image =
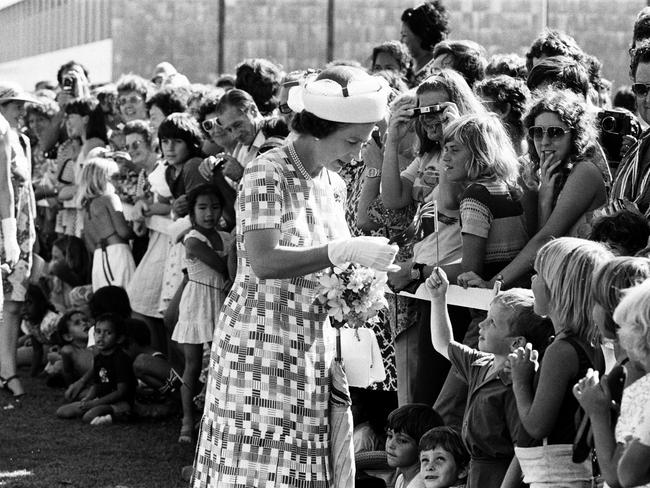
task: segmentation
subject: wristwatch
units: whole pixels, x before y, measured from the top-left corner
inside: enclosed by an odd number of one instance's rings
[[[423,269],[425,265],[421,263],[417,263],[412,266],[410,273],[410,276],[412,280],[423,281],[424,279],[423,273]]]
[[[381,169],[371,167],[367,169],[366,176],[370,178],[375,178],[381,176],[382,172]]]

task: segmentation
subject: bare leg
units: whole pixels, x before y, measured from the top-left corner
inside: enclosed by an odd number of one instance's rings
[[[4,301],[4,308],[0,325],[0,375],[4,378],[10,378],[16,375],[16,365],[17,343],[21,317],[22,302],[12,301]],[[24,390],[20,381],[15,378],[7,385],[15,396],[24,394]]]
[[[191,442],[194,420],[193,413],[194,407],[193,402],[193,398],[197,391],[197,385],[201,368],[203,344],[183,344],[183,348],[185,355],[185,368],[183,374],[183,378],[184,384],[181,388],[181,396],[183,412],[183,417],[181,431],[179,438],[179,443],[187,443]]]
[[[62,406],[58,408],[56,413],[57,417],[67,419],[82,417],[85,411],[81,409],[81,402],[77,401],[77,402],[70,403]]]

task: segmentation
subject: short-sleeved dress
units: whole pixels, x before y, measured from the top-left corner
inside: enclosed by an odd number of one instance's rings
[[[331,240],[350,236],[345,221],[345,186],[339,176],[325,169],[312,179],[299,161],[291,161],[286,147],[271,150],[247,165],[238,198],[237,247],[238,267],[236,279],[223,307],[213,342],[204,412],[194,466],[193,487],[282,487],[325,488],[329,486],[329,446],[328,433],[329,367],[333,357],[334,339],[325,311],[315,300],[316,274],[285,279],[259,279],[252,270],[244,241],[245,232],[275,228],[281,233],[279,245],[291,247],[310,247],[324,244]]]
[[[217,319],[226,295],[227,276],[222,275],[197,258],[185,258],[185,264],[188,275],[188,282],[183,291],[179,306],[179,317],[172,336],[173,340],[179,343],[200,344],[211,342]],[[218,231],[223,244],[223,251],[217,251],[218,255],[225,260],[232,238],[229,233]],[[185,241],[189,238],[195,238],[205,243],[212,249],[212,245],[207,237],[193,229],[185,237]]]

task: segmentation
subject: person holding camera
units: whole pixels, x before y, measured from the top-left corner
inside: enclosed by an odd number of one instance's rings
[[[415,288],[429,276],[435,266],[461,262],[462,250],[458,205],[455,196],[462,192],[457,184],[437,185],[446,178],[441,163],[443,129],[452,120],[466,114],[483,114],[487,111],[460,74],[452,70],[443,69],[439,73],[428,78],[417,87],[415,100],[409,100],[394,108],[390,118],[381,173],[381,198],[387,208],[398,209],[414,204],[438,201],[438,222],[428,219],[423,220],[424,238],[413,245],[413,260],[400,264],[401,270],[388,276],[391,283],[399,291],[410,285]],[[415,300],[410,306],[417,310],[417,320],[397,336],[395,340],[399,403],[412,402],[433,403],[444,381],[448,362],[434,351],[429,338],[429,303]],[[419,154],[403,172],[399,170],[399,157],[400,141],[410,132],[415,130],[420,142]],[[453,322],[462,329],[469,321],[464,310],[453,309]],[[461,336],[465,333],[460,329],[456,332]]]

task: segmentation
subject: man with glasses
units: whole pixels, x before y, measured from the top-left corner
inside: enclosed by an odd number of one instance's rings
[[[251,96],[243,90],[233,89],[222,96],[216,108],[217,118],[203,120],[202,128],[208,133],[213,130],[215,124],[219,126],[231,136],[237,142],[231,154],[221,153],[215,157],[204,160],[199,170],[205,177],[218,167],[222,167],[223,174],[229,179],[232,187],[236,188],[247,164],[258,156],[266,140],[262,127],[263,118]]]
[[[613,184],[610,198],[612,202],[622,199],[635,203],[639,209],[646,217],[650,217],[650,153],[648,149],[650,145],[650,132],[646,131],[640,139],[631,147],[622,160],[617,171]],[[635,95],[638,114],[646,123],[650,123],[650,39],[637,44],[635,49],[630,51],[631,58],[630,73],[632,80],[632,90]]]

